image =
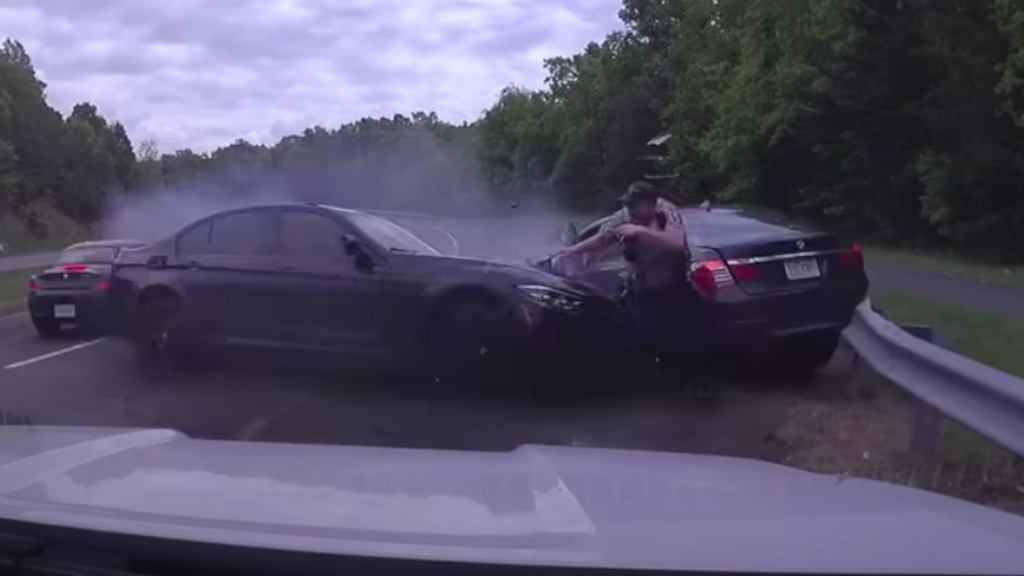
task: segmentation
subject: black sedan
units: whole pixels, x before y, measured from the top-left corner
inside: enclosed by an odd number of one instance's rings
[[[422,366],[438,378],[486,382],[502,374],[518,374],[542,353],[556,351],[563,342],[585,342],[588,335],[601,334],[615,304],[589,288],[530,265],[445,255],[395,222],[375,214],[320,204],[284,204],[231,210],[206,217],[141,251],[125,252],[115,265],[114,284],[118,333],[141,345],[148,354],[177,363],[218,356],[212,353],[227,346],[325,352],[363,360],[378,358],[394,365]]]
[[[680,329],[680,351],[693,353],[745,351],[767,352],[782,365],[797,371],[814,370],[827,362],[836,348],[841,331],[850,323],[855,309],[867,294],[868,286],[860,246],[842,241],[835,235],[795,221],[771,209],[739,206],[681,207],[691,254],[689,286],[680,286],[680,298],[691,299],[690,314]],[[582,262],[558,263],[558,268],[569,278],[613,297],[620,292],[626,263],[622,247],[617,245]],[[597,233],[604,218],[587,225],[578,235],[571,231],[568,241],[578,241]]]
[[[39,335],[49,338],[58,335],[64,325],[74,325],[94,331],[103,331],[103,319],[107,316],[108,295],[112,262],[122,250],[144,248],[144,243],[131,240],[98,240],[78,243],[68,247],[62,252],[53,266],[29,279],[27,304],[31,319]]]

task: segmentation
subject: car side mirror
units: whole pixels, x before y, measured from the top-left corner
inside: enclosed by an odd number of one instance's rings
[[[573,245],[577,243],[579,238],[579,234],[574,223],[568,222],[565,230],[563,233],[562,241],[563,245],[568,246]]]
[[[362,247],[356,238],[347,234],[340,237],[340,242],[346,254],[350,256],[355,256],[357,257],[365,253]]]

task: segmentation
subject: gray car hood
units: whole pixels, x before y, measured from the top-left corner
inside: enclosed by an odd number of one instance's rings
[[[0,517],[132,534],[302,551],[496,563],[573,565],[723,571],[787,572],[1019,574],[1024,566],[1024,519],[918,490],[877,482],[819,475],[764,462],[736,458],[582,448],[525,446],[506,454],[195,440],[173,431],[60,427],[8,427],[0,435]]]

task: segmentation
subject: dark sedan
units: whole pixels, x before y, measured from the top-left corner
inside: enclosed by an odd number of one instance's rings
[[[114,266],[119,333],[141,345],[149,353],[176,362],[196,360],[226,346],[330,352],[361,359],[398,357],[397,363],[416,362],[439,378],[486,380],[500,373],[517,373],[529,363],[525,355],[554,350],[564,341],[579,342],[589,334],[609,332],[594,329],[615,312],[613,303],[586,287],[530,265],[445,255],[393,221],[370,213],[324,205],[287,204],[231,210],[206,217],[142,251],[125,253]]]
[[[827,362],[836,348],[841,331],[850,323],[857,304],[865,297],[868,287],[860,246],[842,241],[835,235],[792,220],[779,212],[763,208],[732,206],[680,207],[691,252],[690,287],[681,286],[680,297],[693,300],[686,326],[680,328],[680,348],[687,352],[729,351],[735,349],[768,352],[783,365],[799,372],[814,369]],[[620,293],[626,262],[621,246],[615,246],[582,262],[560,265],[566,276],[611,296]],[[578,235],[579,241],[596,233],[604,222],[603,218],[585,227]]]
[[[62,252],[53,266],[29,279],[27,304],[31,319],[39,335],[46,337],[58,336],[63,325],[74,325],[95,331],[103,331],[103,321],[107,314],[108,296],[112,263],[121,250],[145,247],[144,243],[131,240],[98,240],[78,243],[68,247]]]

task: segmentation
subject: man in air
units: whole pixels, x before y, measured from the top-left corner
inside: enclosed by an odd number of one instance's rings
[[[638,181],[631,184],[622,198],[623,208],[609,218],[598,233],[588,239],[562,250],[561,256],[584,256],[610,247],[617,242],[622,243],[628,271],[623,294],[623,303],[631,330],[631,343],[637,346],[644,355],[663,357],[669,354],[677,338],[673,338],[671,328],[682,320],[684,304],[688,299],[689,279],[689,256],[682,218],[676,206],[661,198],[653,186],[646,182]]]

